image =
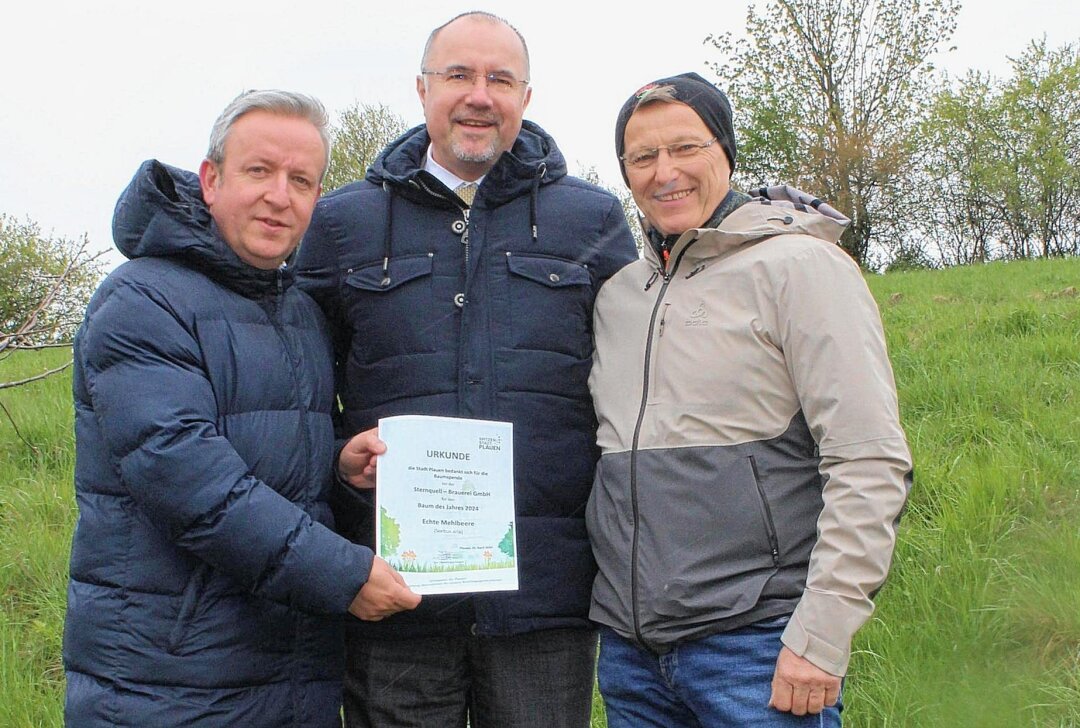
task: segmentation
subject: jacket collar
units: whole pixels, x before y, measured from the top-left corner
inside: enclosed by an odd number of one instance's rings
[[[675,261],[681,254],[684,259],[683,266],[725,254],[749,244],[782,234],[804,234],[836,244],[850,220],[830,206],[789,186],[777,186],[753,191],[754,195],[726,214],[717,214],[706,227],[687,229],[671,245],[670,260]],[[645,247],[645,257],[655,266],[660,267],[660,257],[652,244]],[[725,207],[722,203],[718,213]]]
[[[538,177],[541,185],[549,184],[566,175],[567,171],[565,159],[552,138],[540,127],[531,121],[524,121],[517,139],[511,150],[502,154],[484,178],[473,206],[493,208],[529,193]],[[424,125],[420,125],[406,132],[383,151],[369,170],[366,179],[377,185],[391,187],[395,193],[414,200],[450,206],[456,205],[449,197],[450,190],[433,176],[423,170],[423,160],[431,140]]]

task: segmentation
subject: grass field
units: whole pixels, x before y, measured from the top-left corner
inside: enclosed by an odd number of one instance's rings
[[[869,280],[884,318],[900,394],[902,416],[916,461],[916,483],[902,527],[892,575],[880,596],[874,620],[860,632],[845,692],[845,725],[864,727],[923,726],[963,727],[1080,726],[1080,296],[1080,259],[1001,264],[877,276]],[[0,415],[0,726],[60,726],[63,682],[60,652],[68,548],[73,521],[70,374],[0,393],[22,436]],[[0,362],[0,380],[6,381],[53,366],[65,352],[19,356]]]

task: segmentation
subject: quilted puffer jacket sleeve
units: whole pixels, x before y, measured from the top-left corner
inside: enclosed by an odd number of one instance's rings
[[[189,323],[158,292],[130,280],[115,287],[87,314],[79,354],[89,392],[112,463],[142,513],[174,543],[228,574],[252,593],[311,613],[344,613],[368,576],[373,556],[368,549],[351,544],[309,517],[302,508],[249,474],[248,467],[218,428],[215,394],[202,366],[199,345]]]

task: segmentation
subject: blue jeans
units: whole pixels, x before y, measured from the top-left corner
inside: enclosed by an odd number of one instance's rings
[[[781,646],[780,637],[787,622],[786,618],[771,620],[677,645],[670,652],[658,656],[605,628],[601,631],[598,679],[607,712],[608,728],[642,728],[649,725],[658,728],[805,728],[814,727],[840,728],[841,702],[817,715],[794,716],[768,707],[775,664]]]
[[[364,640],[351,635],[347,643],[344,707],[346,728],[464,728],[467,724],[474,728],[589,728],[596,653],[596,632],[588,629],[555,629],[504,637],[422,637],[399,640]]]

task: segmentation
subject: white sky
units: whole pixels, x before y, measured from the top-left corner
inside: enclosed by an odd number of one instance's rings
[[[115,200],[141,161],[150,157],[195,170],[204,155],[211,123],[228,102],[243,89],[274,87],[307,92],[320,98],[333,115],[356,102],[387,104],[411,125],[423,121],[413,83],[428,32],[462,10],[485,9],[504,16],[524,34],[531,49],[533,98],[526,116],[554,135],[573,173],[593,165],[608,184],[621,183],[613,152],[613,123],[619,106],[632,91],[654,78],[692,70],[714,79],[705,62],[722,60],[712,46],[702,44],[708,34],[743,29],[746,1],[688,0],[673,4],[611,3],[559,0],[493,5],[456,5],[430,0],[402,0],[377,5],[361,0],[314,0],[304,12],[298,0],[120,0],[109,3],[66,0],[9,0],[0,11],[0,212],[36,221],[45,232],[71,238],[87,233],[95,250],[111,248],[110,222]],[[970,67],[1006,76],[1009,56],[1018,56],[1031,39],[1045,35],[1052,47],[1080,40],[1080,11],[1064,0],[968,0],[961,12],[953,51],[938,58],[938,65],[958,76]]]

